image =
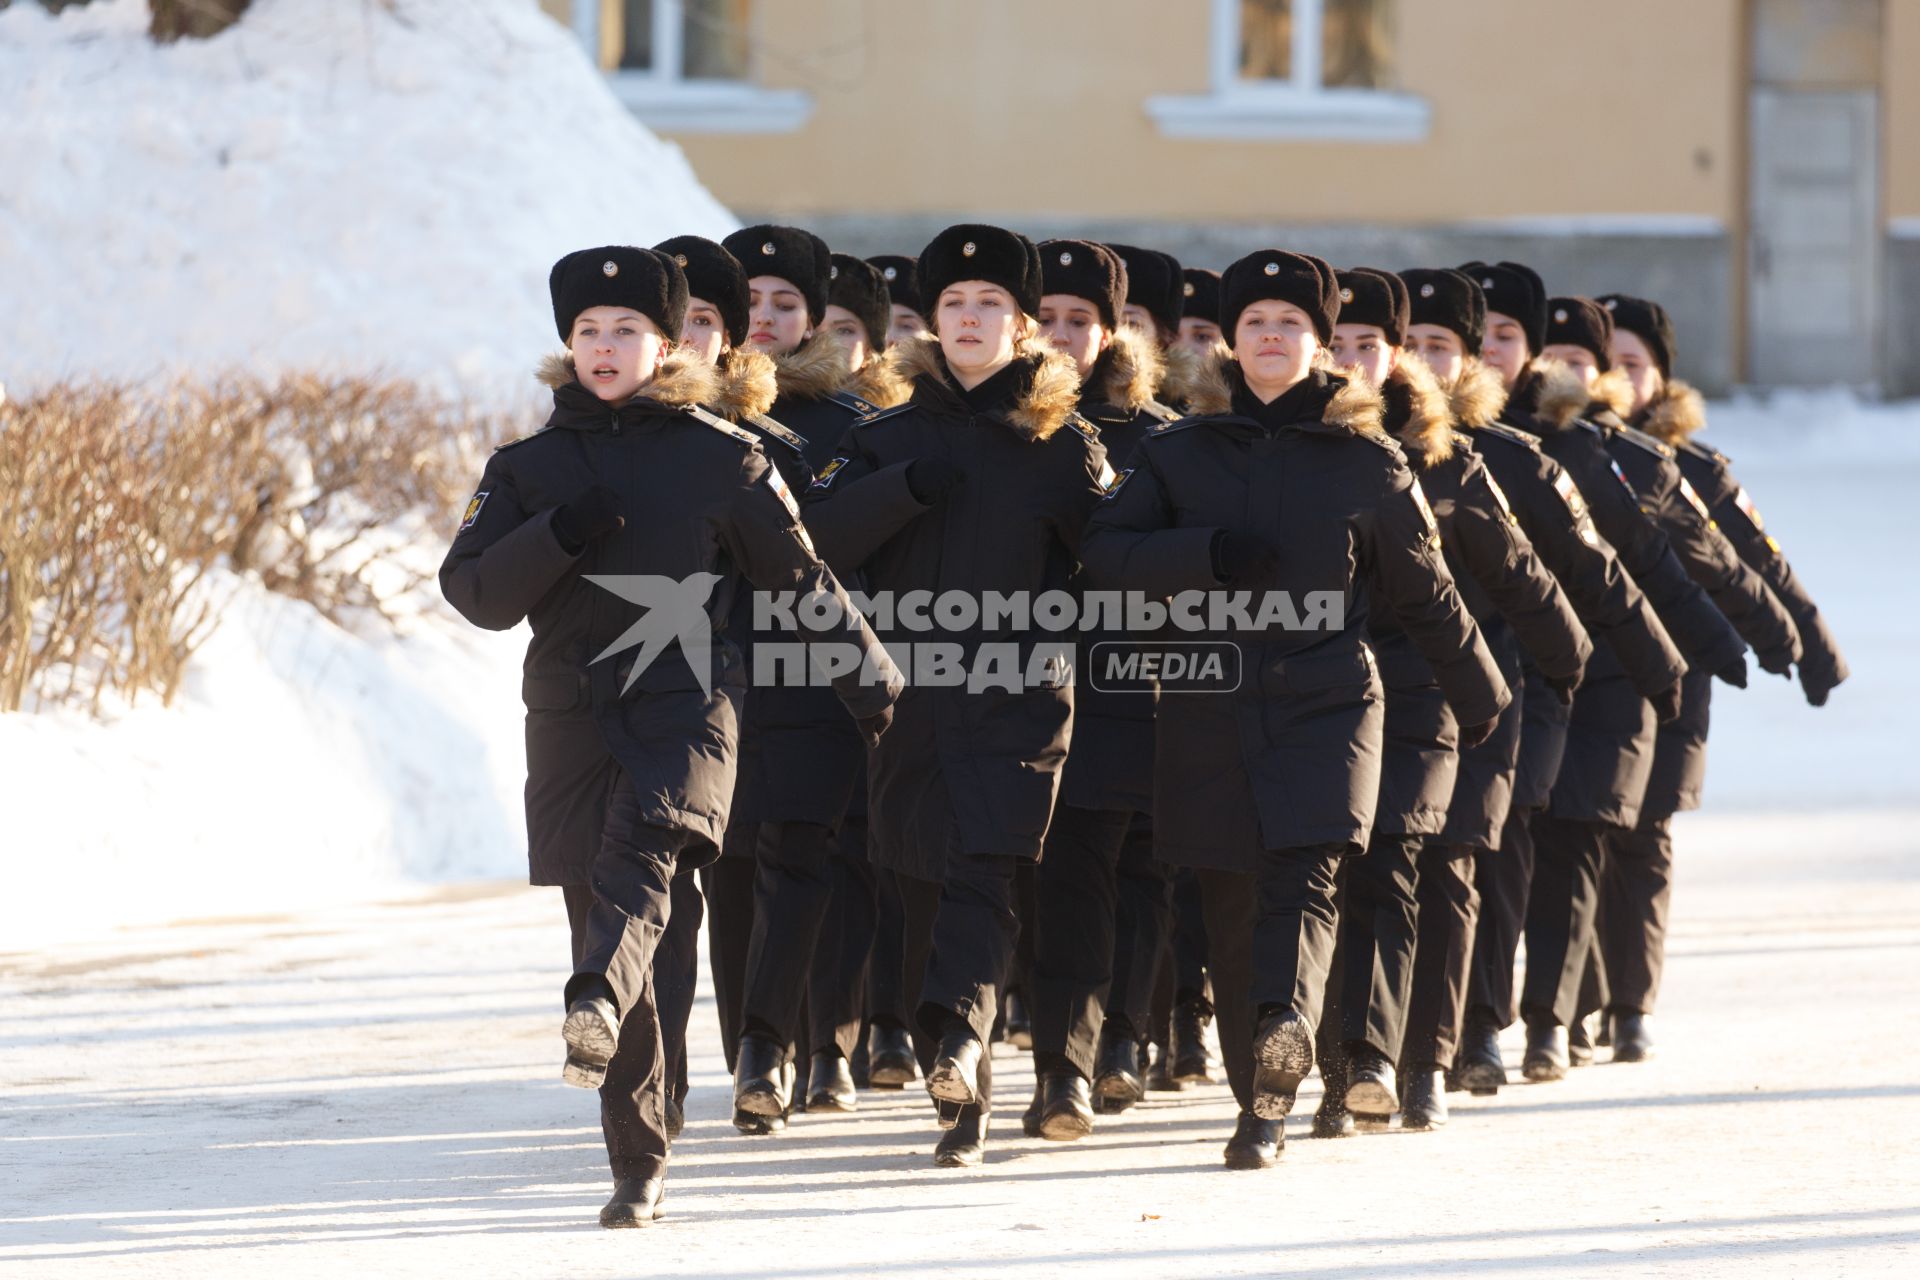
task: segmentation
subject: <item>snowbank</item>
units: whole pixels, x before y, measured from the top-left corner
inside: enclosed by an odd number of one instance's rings
[[[571,34],[526,0],[257,0],[240,24],[215,39],[158,47],[145,38],[146,0],[99,0],[53,17],[31,2],[0,13],[0,277],[13,304],[0,309],[0,380],[16,393],[57,377],[145,376],[178,368],[385,370],[442,382],[522,390],[530,363],[554,344],[545,273],[562,252],[603,243],[651,244],[677,233],[723,234],[739,225],[701,186],[678,148],[655,138],[616,101]]]

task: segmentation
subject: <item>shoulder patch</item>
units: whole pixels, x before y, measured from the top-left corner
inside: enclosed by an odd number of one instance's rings
[[[743,420],[750,423],[766,437],[777,441],[803,457],[807,442],[804,437],[763,414],[751,413],[744,416]]]
[[[1104,501],[1115,497],[1121,488],[1134,473],[1135,468],[1128,468],[1111,475],[1111,468],[1104,468],[1103,476],[1110,474],[1111,478],[1105,484],[1100,500]]]
[[[874,404],[861,397],[845,391],[838,391],[827,394],[826,399],[852,411],[858,416],[869,417],[880,412],[880,406]]]
[[[688,416],[743,444],[758,445],[760,439],[751,432],[737,426],[697,405],[688,405],[682,411]]]
[[[1639,496],[1617,461],[1609,459],[1609,466],[1612,473],[1629,495],[1637,502]]]
[[[458,528],[459,533],[469,529],[476,523],[483,508],[491,494],[491,490],[481,490],[474,494],[466,508],[461,522]]]
[[[847,463],[848,459],[842,456],[835,456],[818,473],[809,486],[809,491],[825,491],[830,488],[834,480]]]
[[[1066,419],[1066,424],[1088,442],[1098,444],[1101,438],[1097,427],[1080,414],[1076,412],[1068,415]]]
[[[1492,423],[1474,429],[1475,437],[1491,437],[1529,450],[1535,453],[1541,452],[1540,440],[1529,433],[1503,423]]]
[[[1491,473],[1482,468],[1479,474],[1487,486],[1502,517],[1511,524],[1517,525],[1518,521],[1504,492]]]
[[[1764,524],[1756,505],[1742,485],[1737,490],[1733,498],[1733,504],[1751,525],[1755,532],[1764,534]],[[1777,543],[1772,548],[1778,550]],[[1772,540],[1768,538],[1770,545]]]
[[[1681,475],[1678,486],[1679,492],[1706,524],[1713,525],[1713,520],[1708,507],[1688,480]]]
[[[1644,431],[1628,426],[1622,426],[1614,429],[1614,434],[1650,453],[1661,458],[1671,458],[1675,455],[1673,447]]]

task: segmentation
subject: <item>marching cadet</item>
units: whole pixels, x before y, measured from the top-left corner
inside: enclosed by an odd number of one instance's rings
[[[928,335],[928,325],[915,281],[916,261],[912,256],[891,254],[874,256],[866,261],[879,269],[887,287],[890,303],[890,321],[886,337],[887,347]]]
[[[1464,955],[1471,941],[1471,849],[1439,842],[1458,779],[1458,749],[1468,748],[1431,670],[1391,610],[1375,605],[1367,632],[1386,695],[1380,798],[1366,853],[1341,867],[1338,937],[1320,1039],[1324,1096],[1314,1124],[1318,1136],[1340,1136],[1359,1123],[1383,1128],[1401,1104],[1395,1075],[1412,1011],[1418,937],[1426,963]],[[1446,390],[1459,375],[1466,350],[1477,347],[1485,310],[1478,286],[1457,272],[1418,270],[1396,275],[1362,268],[1338,273],[1342,309],[1331,349],[1334,361],[1382,390],[1386,429],[1398,441],[1436,516],[1443,551],[1461,594],[1504,672],[1519,673],[1508,651],[1524,645],[1552,684],[1570,699],[1592,647],[1557,581],[1543,567],[1468,438],[1456,433]],[[1408,1127],[1428,1127],[1444,1105],[1429,1058],[1406,1074]],[[1439,910],[1429,914],[1419,890],[1445,876],[1451,891],[1425,895]],[[1431,357],[1406,351],[1410,323],[1421,346]],[[1464,966],[1455,990],[1463,996]]]
[[[600,1218],[603,1227],[642,1226],[657,1217],[667,1162],[664,1069],[651,963],[671,916],[672,879],[717,855],[733,788],[737,713],[746,675],[726,628],[734,598],[746,586],[824,594],[856,618],[843,591],[814,553],[788,489],[750,435],[699,407],[715,395],[715,374],[697,354],[670,350],[687,308],[686,278],[671,256],[617,245],[568,254],[549,275],[555,323],[569,351],[544,369],[554,386],[554,409],[544,429],[493,454],[439,574],[443,594],[470,622],[496,631],[532,624],[523,682],[529,768],[526,792],[533,881],[562,885],[573,936],[573,973],[564,990],[565,1081],[600,1089],[603,1126],[616,1187]],[[878,738],[901,688],[899,675],[863,620],[856,628],[806,633],[807,639],[854,643],[863,659],[834,685],[867,736]],[[691,597],[636,599],[635,583],[668,579]]]
[[[737,1127],[752,1134],[777,1127],[799,1101],[794,1092],[819,1075],[828,1104],[850,1101],[850,1081],[843,1045],[814,1044],[828,1059],[811,1063],[810,1081],[798,1081],[805,999],[823,921],[831,910],[841,828],[859,785],[864,757],[852,722],[824,687],[757,688],[747,701],[735,811],[720,875],[736,881],[736,858],[752,855],[751,912],[736,901],[737,888],[713,902],[714,930],[726,929],[729,949],[739,949],[741,928],[746,928],[739,1036],[733,1062]],[[890,402],[884,359],[869,333],[833,332],[830,324],[852,332],[887,310],[884,289],[849,308],[831,301],[837,273],[830,250],[818,237],[797,228],[761,225],[734,232],[723,243],[748,273],[750,299],[748,343],[773,360],[778,391],[770,416],[793,437],[810,472],[824,465],[848,424]],[[873,401],[848,389],[857,383]]]
[[[1226,344],[1218,322],[1220,273],[1209,269],[1187,267],[1182,270],[1183,303],[1178,342],[1202,360],[1217,358]]]
[[[1314,1041],[1333,943],[1335,874],[1341,857],[1363,849],[1379,794],[1382,715],[1379,675],[1362,633],[1372,590],[1394,609],[1428,660],[1471,741],[1484,734],[1510,696],[1445,567],[1432,515],[1397,446],[1380,430],[1381,398],[1372,388],[1315,367],[1340,312],[1334,271],[1318,259],[1269,249],[1242,258],[1222,276],[1221,323],[1233,336],[1233,354],[1198,391],[1197,416],[1152,431],[1093,518],[1083,557],[1093,579],[1160,599],[1230,587],[1258,594],[1258,619],[1237,630],[1224,615],[1169,642],[1230,644],[1245,669],[1234,692],[1162,689],[1156,720],[1154,812],[1157,846],[1168,860],[1196,868],[1205,906],[1223,1054],[1241,1114],[1225,1156],[1231,1169],[1275,1164],[1298,1085],[1314,1066]],[[1312,594],[1326,609],[1289,617]]]
[[[1166,943],[1170,887],[1151,852],[1152,690],[1127,691],[1085,676],[1076,682],[1074,734],[1060,794],[1036,876],[1035,932],[1030,980],[1036,1089],[1022,1124],[1029,1136],[1071,1141],[1092,1131],[1096,1093],[1106,1110],[1122,1110],[1140,1100],[1144,1087],[1139,1045],[1147,1030],[1155,964]],[[1110,463],[1125,467],[1148,429],[1178,416],[1152,398],[1163,371],[1158,346],[1146,333],[1120,322],[1127,287],[1124,265],[1108,247],[1080,240],[1052,240],[1039,245],[1044,291],[1037,316],[1044,337],[1073,360],[1082,381],[1077,413],[1097,429]],[[1117,948],[1118,870],[1129,849],[1142,873],[1158,877],[1159,932]],[[1124,642],[1124,630],[1083,628],[1078,643],[1081,672],[1090,674],[1100,645]],[[1117,968],[1149,968],[1118,982]],[[1128,1003],[1111,1002],[1116,989]]]
[[[895,366],[913,381],[908,403],[855,424],[808,494],[810,527],[829,562],[897,600],[913,591],[1034,596],[1066,587],[1087,517],[1111,473],[1095,432],[1074,417],[1080,381],[1071,358],[1039,340],[1036,320],[1044,289],[1039,252],[1026,238],[997,227],[967,223],[941,231],[919,256],[916,278],[936,336],[894,348]],[[888,633],[903,641],[943,642],[963,671],[998,652],[1015,651],[1021,676],[1012,689],[997,681],[971,692],[917,668],[899,706],[897,728],[869,758],[870,853],[898,874],[906,914],[910,972],[923,972],[915,1008],[916,1050],[945,1132],[934,1156],[941,1167],[980,1163],[991,1110],[991,1061],[987,1053],[1015,943],[1015,871],[1038,858],[1053,809],[1072,722],[1071,677],[1042,633],[999,614],[912,631],[904,607]]]

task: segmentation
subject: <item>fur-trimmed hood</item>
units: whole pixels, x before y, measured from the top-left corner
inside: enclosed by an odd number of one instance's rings
[[[1507,401],[1507,390],[1498,372],[1478,358],[1469,356],[1465,360],[1461,371],[1448,391],[1449,407],[1456,422],[1467,428],[1484,427],[1496,423]]]
[[[718,389],[710,408],[733,422],[747,416],[768,413],[778,396],[776,368],[771,358],[757,351],[736,347],[723,354],[717,367]]]
[[[1700,393],[1685,382],[1669,380],[1649,403],[1641,416],[1640,428],[1671,445],[1679,445],[1706,426],[1704,399]]]
[[[638,390],[639,397],[677,408],[712,403],[718,391],[720,380],[716,370],[693,352],[681,349],[669,353],[660,363],[654,377]],[[536,367],[536,376],[543,385],[555,390],[577,382],[574,360],[571,352],[557,352],[544,357]]]
[[[1384,403],[1378,390],[1362,379],[1331,372],[1330,379],[1337,384],[1321,418],[1324,424],[1356,434],[1384,433]],[[1224,358],[1201,362],[1189,402],[1192,412],[1197,415],[1232,414],[1233,373],[1237,371],[1237,362],[1229,353]]]
[[[1162,354],[1165,370],[1157,394],[1158,399],[1172,407],[1190,404],[1207,367],[1219,361],[1231,358],[1231,351],[1224,342],[1216,342],[1212,350],[1205,357],[1180,344],[1166,349]]]
[[[1386,426],[1407,447],[1423,470],[1449,460],[1454,452],[1453,417],[1447,392],[1443,389],[1426,361],[1414,356],[1403,356],[1389,374],[1381,392],[1387,415]],[[1350,383],[1361,381],[1357,370],[1342,371]],[[1404,422],[1393,421],[1403,412],[1407,415]]]
[[[912,387],[897,376],[883,353],[874,353],[858,371],[851,368],[845,349],[825,331],[819,331],[793,351],[769,358],[774,371],[778,398],[812,402],[840,392],[852,393],[884,409],[906,402]]]
[[[1038,337],[1017,344],[1014,357],[1032,365],[1032,375],[1006,421],[1027,440],[1044,441],[1060,430],[1080,401],[1080,379],[1074,362]],[[917,338],[898,343],[889,350],[889,362],[895,375],[908,385],[923,379],[956,394],[937,338]]]
[[[1541,357],[1532,362],[1530,369],[1540,379],[1535,411],[1544,424],[1556,431],[1568,429],[1583,417],[1592,417],[1595,405],[1624,417],[1632,402],[1632,389],[1624,374],[1616,369],[1599,375],[1590,388],[1573,368],[1560,361]]]
[[[1124,326],[1114,330],[1112,344],[1097,360],[1089,380],[1082,388],[1082,398],[1086,403],[1111,405],[1130,413],[1137,413],[1153,402],[1167,376],[1167,360],[1153,338],[1130,326]]]

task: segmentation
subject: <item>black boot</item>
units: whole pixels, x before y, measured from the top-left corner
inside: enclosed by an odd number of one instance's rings
[[[1470,1014],[1464,1027],[1452,1077],[1462,1088],[1476,1096],[1493,1095],[1506,1081],[1506,1073],[1499,1043],[1499,1029],[1486,1015]]]
[[[962,1024],[943,1035],[934,1063],[927,1076],[926,1085],[929,1094],[938,1101],[969,1105],[977,1101],[977,1074],[984,1047],[969,1028]]]
[[[737,1052],[734,1091],[735,1109],[751,1115],[766,1117],[786,1117],[791,1102],[783,1048],[768,1037],[750,1032],[742,1035]]]
[[[908,1032],[898,1024],[875,1022],[869,1029],[868,1044],[869,1078],[874,1088],[897,1089],[913,1082],[917,1077],[917,1066]]]
[[[1429,1063],[1423,1065],[1405,1074],[1402,1098],[1402,1130],[1419,1130],[1443,1127],[1448,1121],[1448,1108],[1445,1099],[1444,1072]]]
[[[756,1115],[736,1108],[732,1118],[733,1125],[740,1134],[751,1136],[760,1136],[783,1133],[788,1125],[785,1115],[766,1116]]]
[[[1651,1030],[1651,1016],[1637,1011],[1625,1011],[1613,1015],[1613,1051],[1611,1060],[1616,1063],[1637,1063],[1646,1061],[1655,1056],[1655,1045]]]
[[[1265,1119],[1242,1111],[1238,1118],[1235,1133],[1225,1147],[1225,1165],[1233,1170],[1267,1169],[1276,1165],[1284,1148],[1284,1133],[1281,1121]]]
[[[1300,1082],[1312,1071],[1314,1064],[1313,1032],[1305,1019],[1292,1009],[1281,1009],[1263,1017],[1257,1027],[1253,1045],[1255,1064],[1253,1114],[1262,1120],[1280,1121],[1291,1111]]]
[[[1023,995],[1020,991],[1008,991],[1005,996],[1003,1013],[1005,1040],[1016,1049],[1030,1051],[1033,1046],[1031,1018]]]
[[[1171,1060],[1168,1046],[1151,1043],[1148,1047],[1148,1064],[1145,1080],[1146,1089],[1155,1092],[1182,1092],[1190,1087],[1186,1082],[1174,1078],[1171,1072]]]
[[[1049,1141],[1073,1141],[1090,1134],[1093,1128],[1094,1116],[1089,1086],[1083,1077],[1070,1070],[1057,1070],[1045,1073],[1040,1082],[1038,1136]]]
[[[683,1131],[685,1122],[684,1105],[670,1096],[665,1099],[664,1108],[664,1121],[668,1139],[677,1139]]]
[[[1593,1064],[1595,1056],[1594,1031],[1595,1015],[1589,1014],[1576,1020],[1568,1030],[1568,1058],[1570,1067],[1581,1067]]]
[[[1314,1116],[1312,1133],[1315,1138],[1334,1138],[1350,1136],[1355,1133],[1354,1119],[1346,1104],[1347,1069],[1344,1063],[1334,1063],[1323,1060],[1320,1065],[1323,1088],[1322,1097]]]
[[[978,1166],[984,1161],[984,1145],[988,1128],[988,1118],[977,1105],[966,1105],[960,1109],[956,1123],[943,1134],[936,1147],[934,1161],[936,1167],[951,1168]]]
[[[1393,1067],[1383,1056],[1369,1046],[1362,1045],[1351,1051],[1346,1094],[1346,1107],[1353,1114],[1356,1125],[1364,1129],[1384,1129],[1390,1125],[1391,1118],[1398,1105],[1398,1089]]]
[[[604,1080],[606,1069],[618,1045],[619,1019],[611,1001],[599,995],[580,996],[570,1004],[563,1026],[563,1036],[567,1049],[563,1070],[563,1082],[577,1087],[598,1088]]]
[[[1567,1028],[1554,1023],[1528,1023],[1526,1048],[1522,1069],[1525,1078],[1534,1082],[1548,1082],[1563,1079],[1569,1069],[1568,1039]]]
[[[1043,1077],[1036,1077],[1035,1086],[1032,1098],[1021,1119],[1023,1133],[1029,1138],[1037,1139],[1041,1137],[1040,1122],[1045,1092],[1045,1082]]]
[[[1141,1072],[1139,1045],[1130,1032],[1122,1035],[1111,1028],[1103,1031],[1096,1062],[1093,1090],[1101,1113],[1113,1114],[1125,1111],[1143,1099],[1145,1087]]]
[[[647,1226],[660,1216],[659,1206],[663,1193],[663,1180],[659,1178],[623,1178],[617,1180],[613,1195],[599,1213],[599,1223],[604,1228],[634,1228]]]
[[[1204,997],[1195,996],[1178,1003],[1172,1013],[1170,1023],[1170,1076],[1182,1085],[1211,1083],[1205,1032],[1213,1017],[1213,1008]]]
[[[848,1061],[836,1051],[828,1050],[812,1054],[806,1100],[806,1110],[810,1112],[853,1112],[857,1106],[856,1091]]]

